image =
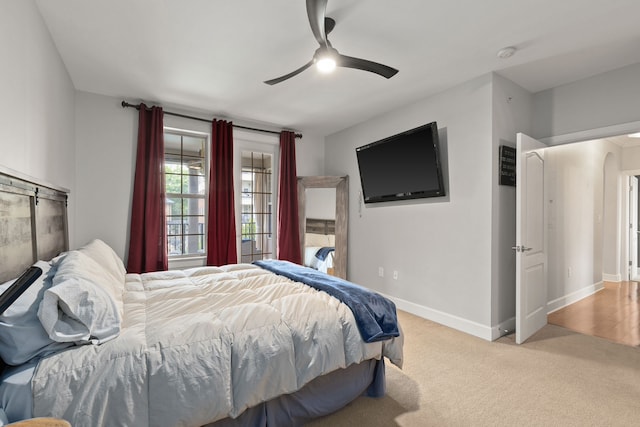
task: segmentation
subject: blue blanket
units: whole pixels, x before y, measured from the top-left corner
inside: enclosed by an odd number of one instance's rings
[[[399,336],[399,331],[395,304],[391,301],[376,293],[360,286],[342,279],[305,267],[287,261],[275,260],[259,260],[252,263],[267,270],[295,281],[304,283],[318,290],[324,291],[342,302],[350,308],[353,313],[362,338],[366,342],[380,341]]]
[[[315,257],[320,260],[324,261],[330,252],[334,251],[336,249],[333,247],[322,247],[316,252]]]

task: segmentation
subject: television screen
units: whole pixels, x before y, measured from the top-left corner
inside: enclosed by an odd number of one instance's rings
[[[437,126],[436,122],[427,124],[378,141],[356,148],[356,153],[363,193],[364,202],[368,203],[445,196],[439,151],[439,143]]]

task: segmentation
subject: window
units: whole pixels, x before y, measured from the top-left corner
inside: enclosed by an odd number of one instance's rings
[[[165,172],[166,200],[165,211],[167,222],[167,230],[168,252],[169,258],[192,256],[202,256],[206,254],[206,233],[205,226],[206,222],[207,166],[207,135],[165,128],[164,140],[165,144]]]
[[[273,156],[268,153],[242,150],[241,155],[241,253],[240,262],[246,263],[261,259],[273,259],[274,246],[273,225],[274,218],[273,201]]]

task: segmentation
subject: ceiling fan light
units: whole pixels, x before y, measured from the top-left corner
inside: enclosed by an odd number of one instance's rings
[[[323,73],[329,73],[333,71],[336,67],[336,60],[329,56],[325,56],[327,57],[319,58],[316,62],[316,66],[319,71]]]

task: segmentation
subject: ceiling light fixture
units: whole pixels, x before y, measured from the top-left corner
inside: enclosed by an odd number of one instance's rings
[[[640,138],[640,132],[636,132],[638,133],[629,134],[628,137],[635,138]]]
[[[316,66],[319,71],[323,73],[329,73],[335,70],[336,66],[336,62],[335,59],[330,56],[326,56],[321,58],[316,61]]]
[[[336,69],[337,63],[337,59],[339,55],[337,51],[333,48],[329,46],[318,48],[314,54],[313,60],[318,70],[323,73],[330,73]]]

